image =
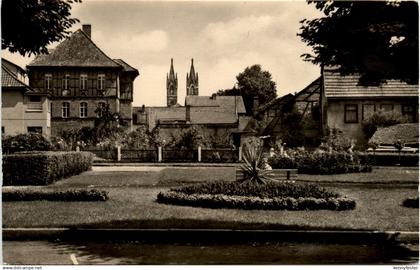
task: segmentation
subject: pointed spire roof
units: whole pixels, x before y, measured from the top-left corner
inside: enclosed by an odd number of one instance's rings
[[[96,45],[83,31],[79,29],[68,38],[59,44],[54,50],[50,50],[48,54],[37,56],[27,67],[48,66],[52,66],[59,67],[57,66],[70,67],[100,67],[121,68],[121,66],[109,57],[99,48]]]
[[[175,79],[176,77],[176,75],[174,71],[173,62],[173,58],[171,58],[171,64],[170,68],[169,77],[167,78],[171,79]]]
[[[187,78],[191,79],[189,80],[194,80],[198,78],[198,74],[196,74],[194,66],[194,62],[193,61],[195,60],[191,59],[191,65],[189,75],[187,72]]]

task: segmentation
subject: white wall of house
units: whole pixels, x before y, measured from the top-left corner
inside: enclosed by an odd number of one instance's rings
[[[31,102],[30,96],[23,95],[22,91],[16,90],[10,90],[2,89],[2,129],[5,135],[15,135],[21,133],[27,133],[30,128],[42,128],[42,134],[47,137],[50,137],[50,122],[49,101],[47,97],[43,96],[41,97],[39,102]]]

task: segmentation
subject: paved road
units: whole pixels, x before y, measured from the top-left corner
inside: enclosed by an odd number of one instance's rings
[[[75,264],[206,264],[403,264],[416,263],[419,255],[405,254],[395,249],[375,246],[357,245],[321,244],[301,243],[252,243],[245,245],[211,245],[189,244],[143,244],[134,242],[128,243],[114,243],[110,242],[92,243],[72,243],[37,241],[4,241],[3,246],[3,258],[5,263],[14,265],[25,264],[37,265],[60,264],[70,265]]]

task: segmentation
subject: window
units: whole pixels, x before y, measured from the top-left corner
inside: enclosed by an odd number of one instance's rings
[[[402,114],[408,118],[406,119],[410,122],[415,122],[416,118],[416,115],[415,106],[411,105],[402,105]]]
[[[105,102],[99,102],[98,104],[97,113],[97,117],[102,117],[102,113],[104,108],[105,108]]]
[[[394,105],[392,104],[381,104],[380,107],[381,110],[386,111],[392,111],[394,109]]]
[[[345,107],[345,115],[344,122],[347,123],[358,123],[358,105],[356,104],[346,104]]]
[[[42,127],[36,126],[31,126],[27,127],[27,132],[30,133],[35,133],[42,134]]]
[[[62,86],[64,90],[68,90],[69,88],[70,75],[66,74],[63,79],[63,86]]]
[[[86,118],[87,116],[88,104],[85,102],[81,102],[80,105],[80,117],[82,118]]]
[[[104,90],[105,80],[105,74],[99,74],[98,77],[98,89],[100,90]]]
[[[29,96],[29,101],[32,102],[41,102],[41,96]]]
[[[62,117],[64,118],[68,118],[70,114],[70,103],[68,102],[63,102],[62,105]]]
[[[27,105],[28,106],[27,109],[33,111],[42,111],[42,105],[41,100],[42,102],[42,97],[40,96],[29,96],[29,101]]]
[[[369,118],[373,115],[376,110],[376,108],[375,104],[363,104],[362,107],[362,120],[365,120]]]
[[[82,90],[86,90],[87,88],[87,76],[86,74],[82,74],[80,77],[80,89]]]
[[[50,74],[45,74],[45,89],[49,90],[50,89],[52,88],[52,75]]]

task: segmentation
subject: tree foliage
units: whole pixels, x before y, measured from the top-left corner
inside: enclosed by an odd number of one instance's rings
[[[237,95],[241,95],[243,99],[246,110],[249,114],[252,114],[254,108],[253,107],[254,97],[257,97],[260,105],[262,105],[268,102],[273,99],[277,97],[276,90],[276,85],[271,76],[270,72],[263,70],[260,65],[255,65],[246,68],[243,72],[238,74],[236,78],[238,87],[235,87],[231,89],[223,90],[219,90],[216,95],[225,95],[230,96]]]
[[[324,13],[325,17],[309,20],[301,20],[301,32],[297,34],[308,45],[312,48],[314,54],[302,54],[303,59],[312,63],[327,66],[338,66],[340,71],[344,75],[357,72],[361,74],[360,84],[378,84],[388,79],[397,79],[413,84],[418,83],[418,5],[416,1],[311,1],[309,3],[315,4],[316,8]]]
[[[48,53],[47,45],[61,40],[70,34],[69,28],[78,21],[76,18],[70,18],[71,4],[81,2],[81,0],[3,0],[1,9],[2,25],[2,49],[8,49],[12,53],[17,52],[24,56],[33,54]]]

